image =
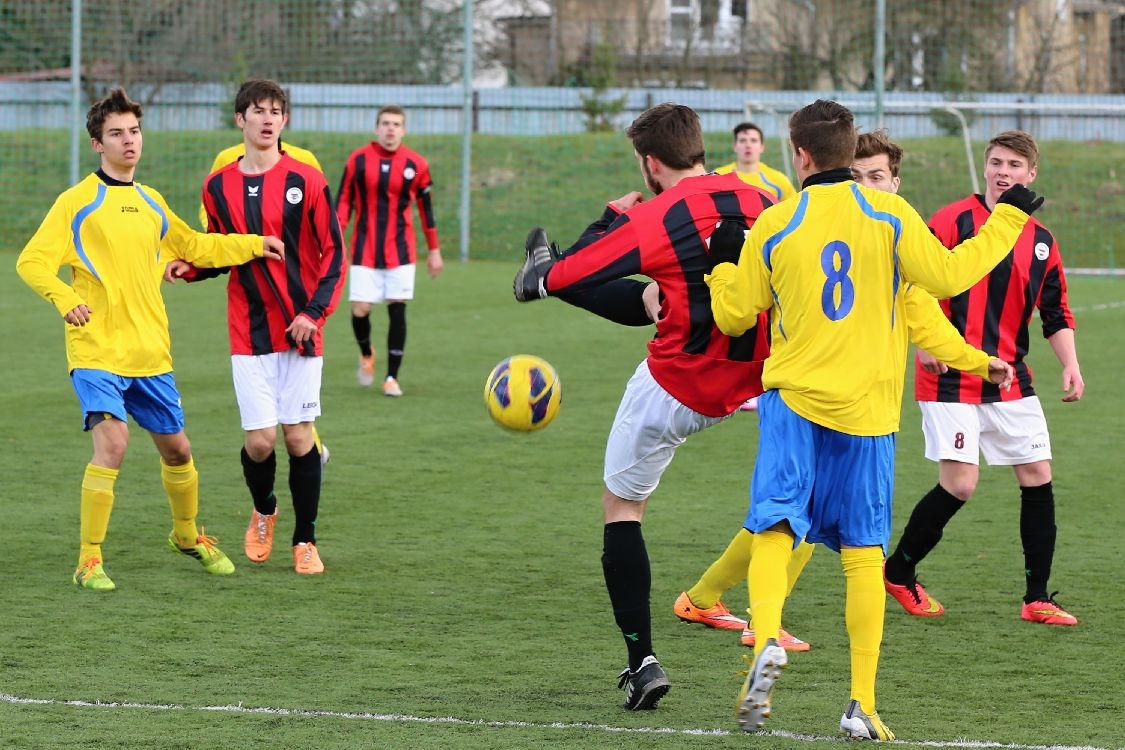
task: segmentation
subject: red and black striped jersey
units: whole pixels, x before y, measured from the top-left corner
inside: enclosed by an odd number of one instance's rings
[[[761,211],[773,203],[772,197],[739,179],[736,174],[692,176],[621,214],[602,232],[597,222],[550,270],[546,285],[551,295],[583,290],[639,273],[657,282],[664,297],[663,314],[656,324],[656,334],[649,344],[648,366],[655,380],[673,397],[696,412],[715,418],[733,413],[745,400],[761,393],[762,362],[768,355],[769,318],[761,314],[758,324],[739,337],[732,338],[720,333],[712,317],[710,295],[703,277],[712,269],[707,241],[720,220],[738,218],[751,226]]]
[[[1029,348],[1029,324],[1034,310],[1038,308],[1044,338],[1049,337],[1061,330],[1075,328],[1074,319],[1068,305],[1066,283],[1061,256],[1055,237],[1033,217],[1028,220],[1011,253],[980,281],[964,293],[940,303],[947,316],[968,343],[1013,365],[1016,377],[1010,390],[1004,391],[989,381],[951,369],[943,375],[928,373],[915,363],[915,398],[920,401],[987,403],[1015,400],[1034,395],[1031,370],[1024,361]],[[991,213],[981,195],[972,195],[938,210],[929,223],[931,230],[948,249],[975,236]]]
[[[282,263],[261,259],[232,268],[228,288],[228,330],[232,354],[257,355],[285,351],[293,347],[284,333],[296,315],[304,315],[319,327],[311,346],[304,347],[303,354],[322,356],[322,327],[337,305],[343,287],[344,251],[342,238],[326,180],[319,170],[283,154],[279,162],[261,175],[241,173],[238,162],[227,165],[205,179],[202,194],[210,231],[227,234],[246,233],[278,236],[285,244],[285,258]]]
[[[341,228],[346,228],[353,213],[357,216],[350,242],[351,264],[380,269],[388,269],[417,262],[416,241],[411,212],[411,202],[416,203],[428,248],[432,250],[439,247],[431,195],[432,181],[427,161],[415,151],[403,145],[389,152],[376,142],[372,142],[350,154],[345,167],[337,197],[337,214]]]

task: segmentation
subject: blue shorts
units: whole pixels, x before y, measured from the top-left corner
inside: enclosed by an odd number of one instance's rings
[[[854,436],[820,426],[796,414],[783,401],[777,391],[770,390],[759,398],[759,446],[750,491],[750,504],[744,527],[751,532],[763,531],[785,520],[789,522],[797,541],[803,538],[810,543],[821,543],[838,552],[842,546],[860,547],[881,546],[886,554],[891,530],[896,435]]]
[[[90,414],[105,413],[127,423],[130,414],[140,427],[151,433],[164,434],[176,434],[184,429],[184,415],[181,404],[181,399],[172,372],[154,376],[132,378],[116,375],[103,370],[78,368],[71,372],[72,384],[78,397],[83,416],[83,430],[91,429]]]

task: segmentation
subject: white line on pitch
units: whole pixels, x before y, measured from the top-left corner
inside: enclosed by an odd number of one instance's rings
[[[84,708],[227,712],[228,713],[327,718],[421,724],[564,730],[589,730],[609,733],[702,736],[736,736],[742,733],[718,729],[678,729],[666,727],[622,727],[582,722],[536,723],[517,721],[470,720],[453,717],[424,717],[411,715],[363,712],[346,712],[242,706],[236,705],[196,707],[172,704],[148,704],[132,702],[112,702],[73,700],[35,699],[0,693],[0,702],[30,705],[53,705]],[[933,748],[962,748],[973,750],[1112,750],[1093,746],[1035,745],[964,740],[952,741],[922,741],[894,740],[894,745]],[[821,736],[769,730],[761,735],[811,742],[848,742],[844,738],[837,736]]]

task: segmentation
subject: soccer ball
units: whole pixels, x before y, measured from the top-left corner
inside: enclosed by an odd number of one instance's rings
[[[555,368],[539,356],[519,354],[504,359],[493,368],[485,383],[484,398],[489,414],[496,423],[509,430],[524,432],[539,430],[551,422],[557,414],[561,398],[561,385]]]

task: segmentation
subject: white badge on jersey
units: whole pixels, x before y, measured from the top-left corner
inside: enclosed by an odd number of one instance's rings
[[[303,193],[299,187],[292,187],[287,190],[285,195],[287,202],[293,205],[299,204],[303,198]]]

